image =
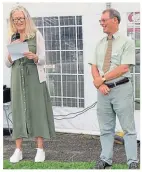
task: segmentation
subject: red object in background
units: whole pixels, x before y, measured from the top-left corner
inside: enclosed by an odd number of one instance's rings
[[[131,12],[128,16],[129,23],[130,22],[140,22],[140,12]]]
[[[127,28],[127,31],[130,32],[140,32],[140,28]]]

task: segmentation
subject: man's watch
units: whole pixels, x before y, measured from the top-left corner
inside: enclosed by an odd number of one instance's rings
[[[103,74],[102,79],[104,83],[106,80],[106,79]]]

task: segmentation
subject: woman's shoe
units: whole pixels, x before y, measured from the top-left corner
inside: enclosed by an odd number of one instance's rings
[[[20,149],[16,148],[14,153],[13,154],[10,158],[10,162],[12,163],[16,163],[23,159],[22,152]]]
[[[37,152],[35,158],[35,162],[44,162],[45,160],[45,151],[43,149],[37,148]]]

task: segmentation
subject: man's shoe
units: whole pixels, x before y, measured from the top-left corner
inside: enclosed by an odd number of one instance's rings
[[[12,163],[16,163],[23,159],[22,155],[22,151],[20,149],[16,148],[14,153],[13,154],[10,158],[10,162]]]
[[[111,167],[111,165],[106,162],[102,160],[99,160],[96,164],[95,170],[96,169],[110,169]]]
[[[45,160],[45,151],[43,149],[37,148],[37,152],[35,158],[35,162],[44,162]]]
[[[133,162],[131,164],[130,162],[129,169],[139,169],[138,164],[139,163]]]

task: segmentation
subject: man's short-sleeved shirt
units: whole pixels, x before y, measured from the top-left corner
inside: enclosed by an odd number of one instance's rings
[[[112,49],[111,59],[110,64],[110,68],[108,72],[107,73],[111,71],[118,66],[122,64],[135,65],[135,48],[134,41],[129,38],[124,36],[119,33],[121,32],[116,32],[114,35],[113,33]],[[95,56],[88,62],[96,65],[98,69],[101,76],[104,75],[103,69],[103,65],[106,51],[108,42],[107,35],[106,37],[99,41],[99,42],[96,47],[95,52]],[[131,77],[130,71],[121,76],[124,77]]]

